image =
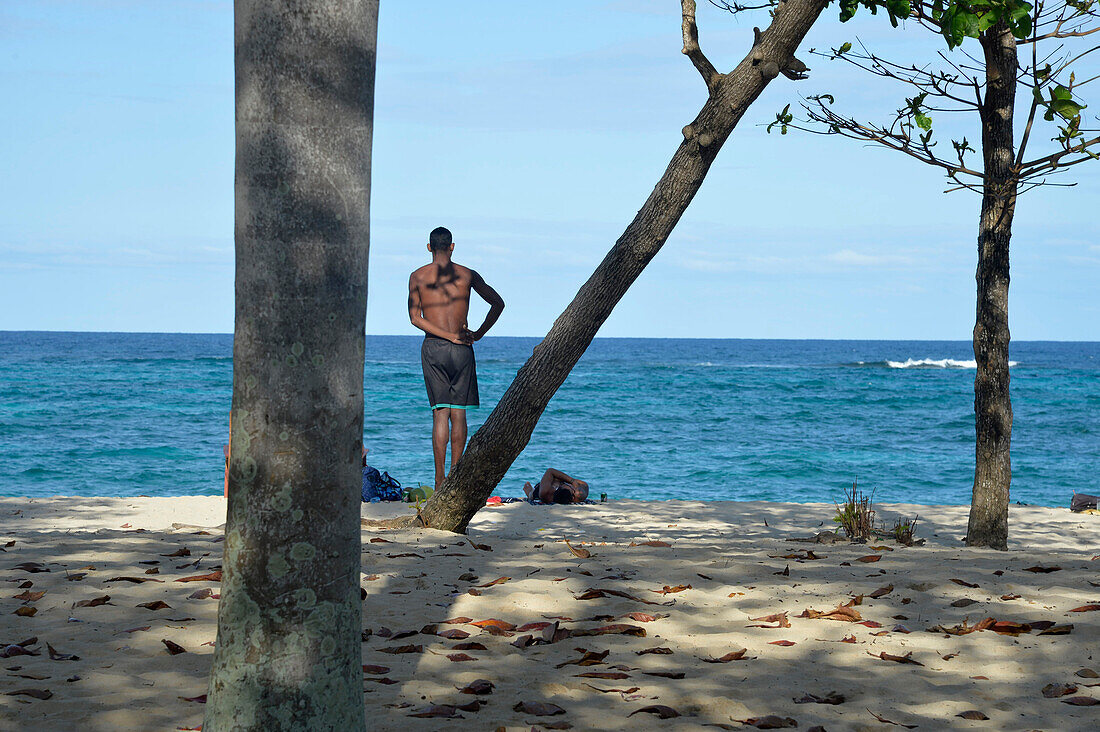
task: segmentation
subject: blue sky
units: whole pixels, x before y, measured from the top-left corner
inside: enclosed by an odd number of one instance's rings
[[[439,224],[453,229],[458,260],[479,270],[509,303],[496,335],[543,335],[644,201],[704,99],[703,83],[680,50],[679,3],[674,0],[418,3],[382,0],[376,98],[368,333],[414,334],[404,309],[408,271],[426,261],[426,233]],[[230,0],[6,0],[0,7],[0,160],[0,329],[229,332],[233,316],[232,180],[233,174],[232,6]],[[797,95],[832,91],[840,108],[878,120],[900,105],[903,91],[804,52],[858,38],[898,59],[931,58],[939,43],[916,27],[893,32],[881,16],[840,24],[829,8],[799,53],[813,70],[807,82],[775,81],[740,123],[676,231],[600,332],[605,336],[794,338],[969,339],[973,321],[977,197],[968,193],[943,194],[943,176],[907,158],[844,140],[799,134],[766,135],[762,125]],[[1070,173],[1079,186],[1030,192],[1018,206],[1012,256],[1011,321],[1014,339],[1100,340],[1100,226],[1095,215],[1100,163]],[[700,33],[704,49],[720,69],[729,69],[747,52],[758,15],[738,19],[700,2]],[[976,123],[967,118],[956,129],[976,139]],[[956,128],[936,117],[938,133]]]

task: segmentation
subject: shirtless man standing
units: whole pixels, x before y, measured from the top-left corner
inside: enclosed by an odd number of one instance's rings
[[[461,458],[467,435],[466,409],[480,405],[472,343],[481,339],[497,320],[505,307],[503,299],[477,272],[453,262],[450,257],[454,247],[451,232],[440,226],[431,232],[428,245],[433,262],[414,271],[410,276],[408,306],[410,322],[426,334],[422,347],[422,366],[428,397],[433,413],[433,447],[436,489],[443,482],[448,441],[451,446],[451,467]],[[471,289],[491,306],[482,326],[475,331],[469,331],[467,322]]]

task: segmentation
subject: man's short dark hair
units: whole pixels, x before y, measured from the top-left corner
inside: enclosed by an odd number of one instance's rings
[[[573,503],[573,493],[567,488],[562,487],[555,490],[553,496],[553,502],[557,504],[568,504]]]
[[[432,251],[436,252],[448,250],[452,243],[452,235],[450,231],[443,227],[438,227],[430,233],[429,244]]]

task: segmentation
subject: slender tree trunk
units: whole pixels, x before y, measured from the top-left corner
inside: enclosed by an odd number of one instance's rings
[[[363,415],[364,324],[367,289],[368,226],[377,0],[235,0],[236,129],[236,305],[229,498],[218,631],[204,724],[205,731],[362,730],[365,724],[360,670],[360,455]]]
[[[975,382],[976,451],[972,501],[966,545],[1007,549],[1009,492],[1011,477],[1010,444],[1013,417],[1009,389],[1009,329],[1008,322],[1009,248],[1018,184],[1013,166],[1015,156],[1012,125],[1016,90],[1017,57],[1016,40],[1001,21],[980,37],[985,54],[987,87],[981,113],[985,178],[978,238],[977,293],[976,320],[973,335],[973,346],[977,367]]]
[[[694,121],[683,129],[685,138],[645,204],[530,357],[482,427],[473,436],[463,456],[419,514],[419,521],[429,527],[462,532],[527,444],[541,414],[619,300],[661,248],[700,187],[719,150],[750,105],[780,72],[796,78],[807,68],[792,55],[822,11],[825,0],[785,0],[777,5],[770,27],[758,36],[751,51],[732,72],[718,75],[700,53],[688,54],[707,81],[710,96]],[[685,21],[685,54],[694,39],[694,2],[684,2],[684,14],[692,16],[690,41]]]

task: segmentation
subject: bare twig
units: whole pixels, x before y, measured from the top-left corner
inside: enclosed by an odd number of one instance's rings
[[[681,0],[682,10],[682,24],[683,46],[682,53],[687,55],[701,75],[709,90],[712,94],[720,80],[721,75],[703,53],[698,41],[698,30],[696,22],[696,0]]]

